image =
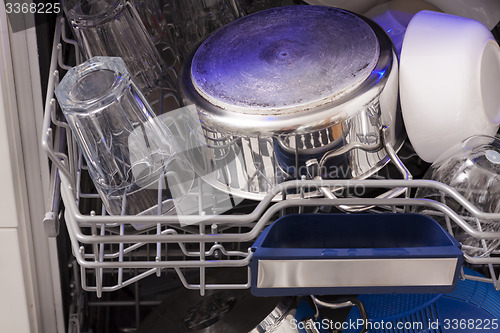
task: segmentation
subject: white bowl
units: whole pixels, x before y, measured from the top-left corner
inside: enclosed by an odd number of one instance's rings
[[[405,3],[408,7],[423,2],[427,2],[437,7],[442,11],[446,13],[469,18],[474,19],[486,25],[491,30],[500,22],[500,0],[401,0],[400,3]],[[364,14],[369,10],[389,0],[303,0],[310,5],[319,5],[336,7],[348,10],[360,14]]]
[[[450,147],[473,135],[496,135],[500,122],[500,48],[489,30],[483,24],[471,19],[430,11],[421,11],[414,16],[408,25],[403,43],[400,64],[400,94],[403,117],[409,139],[418,155],[427,162],[433,162]]]
[[[412,17],[418,12],[424,10],[441,11],[439,8],[423,0],[414,0],[410,1],[404,0],[393,0],[373,7],[362,15],[373,20],[383,28],[392,40],[397,52],[398,56],[400,56],[403,41],[406,29]]]
[[[500,20],[500,0],[425,0],[435,5],[441,9],[446,13],[465,17],[477,20],[486,25],[488,29],[492,29],[497,25]]]

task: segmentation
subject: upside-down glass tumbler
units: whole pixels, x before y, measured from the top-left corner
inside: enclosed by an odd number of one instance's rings
[[[240,15],[236,5],[230,0],[169,0],[171,9],[176,41],[180,54],[186,58],[197,47],[199,43],[206,39],[212,32],[237,19]]]
[[[141,92],[133,82],[122,59],[113,57],[95,57],[68,71],[56,89],[56,96],[74,136],[86,160],[89,173],[108,212],[113,215],[133,215],[143,213],[163,214],[173,209],[172,193],[184,193],[189,189],[181,189],[187,182],[167,183],[176,189],[165,188],[166,178],[166,170],[182,162],[176,152],[173,136],[167,127],[157,119]],[[137,147],[130,147],[130,142],[144,142],[139,151]]]
[[[127,0],[64,0],[63,5],[66,16],[72,27],[79,45],[85,58],[89,59],[95,56],[105,56],[122,57],[133,79],[141,91],[146,95],[160,87],[175,89],[175,81],[170,72],[168,67],[157,50],[133,3]]]

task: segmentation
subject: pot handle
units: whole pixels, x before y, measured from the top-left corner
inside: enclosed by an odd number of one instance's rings
[[[384,146],[388,155],[393,163],[401,173],[405,180],[410,180],[413,178],[410,172],[399,158],[393,147],[390,144],[388,127],[384,125],[381,129],[381,134]],[[323,158],[320,164],[316,159],[313,159],[306,161],[306,166],[310,177],[315,180],[321,180],[321,177],[317,171],[324,162],[325,158]],[[376,197],[377,198],[393,198],[403,194],[408,195],[408,187],[398,187],[390,190]],[[340,205],[338,208],[346,212],[355,213],[365,211],[373,208],[376,206],[350,205]],[[336,197],[334,193],[339,188],[331,190],[327,187],[318,188],[324,196],[329,199],[335,199]]]
[[[320,300],[311,294],[311,298],[317,310],[319,306],[331,309],[339,309],[349,307],[353,307],[353,306],[357,307],[361,317],[363,321],[363,327],[359,333],[364,333],[368,332],[368,318],[366,310],[362,301],[354,297],[347,297],[344,301],[336,303],[331,303]]]

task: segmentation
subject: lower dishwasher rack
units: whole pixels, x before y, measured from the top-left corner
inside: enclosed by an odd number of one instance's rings
[[[474,256],[465,255],[465,261],[472,265],[481,265],[490,275],[486,278],[462,274],[462,277],[492,283],[500,291],[499,272],[500,256],[499,241],[492,247],[486,246],[486,240],[500,240],[500,232],[482,231],[480,224],[474,223],[473,218],[500,223],[500,214],[485,213],[480,211],[452,188],[441,183],[424,180],[413,180],[394,152],[391,160],[406,179],[330,180],[294,180],[285,182],[273,188],[262,201],[253,203],[244,210],[226,214],[206,213],[201,203],[198,212],[192,215],[111,216],[99,213],[100,209],[81,209],[91,201],[93,207],[102,207],[99,197],[93,189],[83,159],[59,110],[53,93],[59,79],[59,71],[71,68],[63,63],[63,49],[73,47],[78,64],[79,52],[75,42],[67,38],[64,18],[60,17],[56,28],[43,125],[42,145],[52,163],[52,206],[48,208],[44,223],[50,236],[57,236],[58,217],[62,219],[60,211],[64,210],[64,218],[71,242],[71,249],[80,268],[80,281],[85,291],[96,292],[99,298],[103,292],[112,292],[152,275],[159,276],[173,270],[186,288],[199,290],[202,295],[209,289],[250,289],[250,271],[249,264],[252,257],[251,245],[266,226],[273,222],[276,217],[285,215],[291,211],[295,213],[328,210],[332,207],[344,212],[360,210],[400,213],[416,210],[444,219],[449,232],[453,234],[457,227],[484,245],[474,251]],[[210,282],[206,280],[206,271],[214,268],[221,269],[242,269],[247,271],[246,278],[239,283]],[[418,188],[432,189],[441,193],[442,202],[412,197],[408,194]],[[446,204],[445,197],[452,198],[471,214],[469,219],[460,216]],[[349,193],[366,192],[364,196],[345,195],[341,198],[331,194],[339,189],[350,189]],[[391,196],[370,195],[368,189],[389,191]],[[317,196],[287,196],[290,190],[296,193],[311,193],[311,189]],[[63,197],[64,209],[59,206],[59,197]],[[185,274],[187,270],[196,272],[195,276]],[[273,203],[275,196],[281,196],[282,200]],[[202,193],[196,194],[200,201],[204,200]]]

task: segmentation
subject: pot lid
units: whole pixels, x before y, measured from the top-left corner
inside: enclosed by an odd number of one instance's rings
[[[244,17],[222,28],[210,36],[199,48],[192,59],[191,70],[191,83],[198,94],[211,104],[230,114],[251,116],[256,120],[268,121],[267,117],[304,113],[310,112],[312,108],[327,104],[351,92],[362,84],[370,75],[377,64],[380,52],[378,38],[370,26],[362,19],[354,14],[340,9],[316,6],[291,6],[270,9]]]

